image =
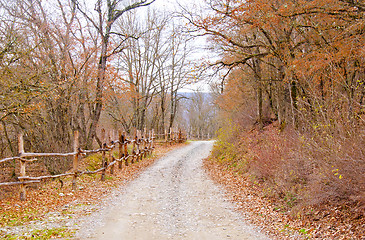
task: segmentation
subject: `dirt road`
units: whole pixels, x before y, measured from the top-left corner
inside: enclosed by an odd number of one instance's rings
[[[224,198],[224,194],[207,176],[202,168],[202,159],[208,156],[212,148],[213,142],[193,142],[187,146],[173,151],[159,160],[134,181],[130,183],[124,191],[112,199],[112,203],[103,209],[96,212],[87,217],[75,236],[79,239],[160,239],[218,239],[256,239],[269,239],[251,226],[245,224],[234,210],[234,206]]]

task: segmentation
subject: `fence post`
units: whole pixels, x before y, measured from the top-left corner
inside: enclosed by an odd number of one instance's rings
[[[123,150],[123,145],[124,141],[123,137],[124,138],[121,131],[118,131],[119,143],[118,149],[119,151],[119,158],[120,160],[118,164],[119,169],[122,169],[122,162],[123,164],[122,160],[123,162],[122,158],[124,157]]]
[[[112,144],[113,139],[112,141],[113,138],[114,140],[113,136],[113,132],[109,132],[108,137],[108,144]],[[113,149],[110,149],[109,154],[108,152],[109,160],[111,163],[113,160]],[[110,174],[114,174],[114,164],[113,164],[110,169]]]
[[[151,138],[152,134],[152,130],[151,130],[149,131],[148,132],[147,142],[146,149],[148,154],[150,155],[151,153],[152,148],[151,147],[152,145],[151,144],[152,136]]]
[[[139,137],[140,145],[138,151],[139,149],[139,160],[142,160],[144,156],[144,151],[143,153],[144,145],[144,135],[143,130],[140,130],[139,133]]]
[[[134,149],[136,149],[137,139],[137,131],[136,129],[132,132],[134,132],[134,136],[133,137],[134,139],[132,147],[132,157],[131,161],[132,165],[134,163],[134,159],[136,154],[136,150]]]
[[[105,168],[102,171],[101,177],[101,181],[104,181],[105,179],[106,168],[105,151],[102,151],[102,166],[100,167]],[[105,129],[102,129],[101,133],[102,143],[102,148],[104,149],[106,148],[105,137]]]
[[[147,148],[148,144],[148,138],[149,140],[147,130],[148,129],[144,128],[143,135],[142,140],[143,138],[143,157],[146,158],[147,156],[148,146]]]
[[[76,152],[73,159],[73,171],[74,173],[72,183],[72,188],[75,192],[77,189],[77,182],[78,166],[79,148],[79,133],[80,132],[76,131],[74,133],[74,152]]]
[[[170,146],[172,144],[173,136],[172,128],[170,127],[169,132],[169,136]]]
[[[151,154],[152,154],[154,147],[154,137],[155,139],[154,129],[152,129],[151,138]]]
[[[138,146],[142,143],[140,143],[141,135],[141,130],[137,130],[136,138],[137,146],[136,144],[137,152],[137,156],[136,161],[138,162],[139,160],[141,151],[140,150],[140,146]]]
[[[129,155],[128,152],[128,142],[126,132],[124,131],[123,135],[122,139],[123,137],[123,146],[124,150],[125,164],[127,166],[129,165],[128,160],[129,159],[128,156]]]
[[[24,152],[24,148],[23,133],[20,133],[18,136],[18,148],[19,156],[21,156]],[[21,177],[25,177],[26,173],[26,160],[25,162],[22,158],[20,161],[20,175]],[[26,200],[26,183],[25,185],[24,183],[20,185],[20,200],[22,201]],[[23,181],[22,179],[21,181]]]
[[[167,144],[168,140],[168,135],[166,127],[164,130],[165,141]]]

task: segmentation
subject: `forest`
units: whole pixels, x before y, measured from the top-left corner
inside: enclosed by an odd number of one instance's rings
[[[207,8],[209,13],[204,16],[186,12],[185,16],[191,24],[191,31],[206,36],[212,44],[211,49],[220,53],[220,60],[208,64],[222,77],[213,85],[221,126],[214,154],[216,161],[237,173],[248,176],[263,192],[266,197],[283,202],[282,208],[289,209],[291,214],[302,218],[312,214],[310,208],[321,209],[328,207],[346,212],[352,221],[363,219],[365,207],[365,86],[364,78],[365,6],[364,1],[350,0],[258,0],[240,1],[230,0],[220,1],[208,1]]]
[[[190,93],[189,97],[179,91],[189,83],[196,82],[199,75],[196,64],[191,57],[195,50],[191,43],[191,38],[184,29],[185,22],[179,20],[172,11],[163,11],[156,8],[149,8],[155,0],[125,1],[98,1],[94,3],[79,0],[29,1],[11,1],[5,0],[0,2],[1,15],[0,20],[0,99],[0,157],[16,156],[18,152],[17,147],[17,136],[21,131],[24,135],[25,147],[29,152],[67,152],[71,150],[74,130],[80,132],[80,147],[91,149],[94,145],[101,146],[100,129],[121,130],[131,134],[133,129],[154,129],[157,134],[173,127],[179,127],[195,137],[206,135],[209,130],[211,137],[215,132],[206,121],[212,120],[212,116],[200,116],[206,100],[200,92]],[[50,173],[60,173],[70,168],[70,163],[59,159],[45,159],[45,166]],[[11,177],[17,177],[14,169]],[[11,165],[15,170],[15,162]]]

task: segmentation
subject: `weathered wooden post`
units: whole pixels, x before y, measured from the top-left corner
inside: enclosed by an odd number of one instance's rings
[[[154,129],[152,129],[152,133],[151,136],[152,134],[151,139],[151,145],[152,149],[151,150],[151,154],[152,154],[154,147],[154,140],[155,136]]]
[[[101,167],[103,168],[101,176],[101,181],[104,181],[105,180],[106,168],[106,160],[105,155],[106,155],[105,151],[106,147],[105,138],[105,129],[102,129],[101,133],[102,149],[103,147],[102,156],[102,163]]]
[[[141,131],[139,130],[137,130],[136,138],[137,146],[136,144],[137,151],[136,149],[137,155],[136,161],[138,162],[139,161],[140,153],[140,146],[139,146],[141,142],[140,143],[141,135]]]
[[[20,133],[18,136],[18,148],[19,156],[21,157],[24,152],[24,148],[23,133]],[[25,177],[26,173],[26,162],[24,159],[20,159],[20,175],[21,177]],[[26,183],[25,185],[24,183],[20,185],[20,200],[22,201],[26,200]],[[23,181],[22,179],[21,181]]]
[[[164,132],[165,141],[167,144],[168,140],[168,135],[167,130],[165,127]]]
[[[134,159],[136,155],[136,147],[138,139],[137,138],[137,131],[135,128],[134,133],[134,139],[132,147],[132,156],[133,154],[131,161],[132,165],[134,163]]]
[[[108,143],[114,145],[112,142],[114,141],[110,139],[114,139],[113,136],[113,132],[109,132],[108,137]],[[113,149],[110,149],[109,154],[108,152],[109,161],[112,162],[113,158],[112,151],[113,153]],[[114,174],[114,163],[110,168],[110,174]]]
[[[144,129],[142,138],[143,142],[143,157],[146,158],[147,156],[148,146],[147,148],[148,144],[148,139],[147,130],[145,127]]]
[[[124,132],[123,135],[123,146],[124,150],[125,164],[127,166],[129,165],[128,160],[128,155],[129,157],[128,150],[128,142],[126,132]]]
[[[139,158],[140,156],[139,160],[142,160],[144,156],[144,151],[143,153],[144,147],[144,131],[140,130],[139,133],[139,139],[140,145],[138,151],[139,149]]]
[[[74,155],[73,160],[73,173],[74,173],[72,181],[72,188],[75,192],[77,189],[77,181],[78,167],[79,149],[79,133],[80,132],[76,131],[74,133],[74,145],[73,149],[76,154]]]
[[[119,169],[122,169],[122,165],[123,161],[122,158],[124,157],[123,150],[124,136],[123,136],[121,131],[118,131],[119,143],[118,148],[119,152],[119,156],[118,154],[120,160],[118,164]]]
[[[140,134],[140,141],[141,145],[139,149],[140,153],[140,159],[141,161],[144,157],[144,154],[145,138],[143,131],[141,129]]]
[[[170,128],[169,133],[169,139],[171,145],[173,139],[173,135],[172,128]]]
[[[148,131],[147,143],[146,148],[147,152],[150,156],[151,153],[151,149],[152,151],[151,146],[151,141],[152,131],[150,131],[152,130]]]
[[[177,132],[176,127],[173,128],[174,142],[176,142],[178,137],[177,135]]]

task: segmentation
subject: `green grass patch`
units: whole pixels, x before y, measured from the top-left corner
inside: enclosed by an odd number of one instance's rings
[[[37,211],[31,208],[27,208],[20,211],[8,211],[4,213],[1,214],[0,219],[0,226],[18,226],[30,221],[37,220],[41,219]]]
[[[82,160],[87,164],[87,170],[94,171],[100,168],[101,166],[102,155],[99,152],[98,154],[94,154],[87,157]]]
[[[60,227],[62,228],[56,228],[39,230],[35,230],[30,233],[26,233],[22,235],[15,234],[9,235],[5,235],[3,239],[6,240],[13,240],[17,239],[26,240],[43,240],[55,238],[71,239],[74,236],[75,230],[70,230],[64,227]]]

